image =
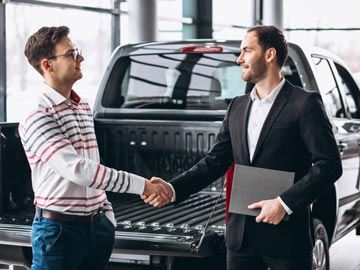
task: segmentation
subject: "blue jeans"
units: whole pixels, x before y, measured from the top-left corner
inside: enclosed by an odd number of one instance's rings
[[[68,222],[45,218],[35,215],[32,228],[32,247],[33,253],[32,270],[105,270],[107,266],[113,248],[115,231],[114,225],[110,222],[106,216],[102,215],[99,221],[92,223]]]

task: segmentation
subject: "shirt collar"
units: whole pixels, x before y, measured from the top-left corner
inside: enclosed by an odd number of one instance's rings
[[[54,89],[47,85],[47,84],[43,84],[45,85],[45,89],[44,94],[50,98],[55,104],[59,104],[63,102],[67,101],[67,99]],[[77,93],[73,90],[71,90],[71,94],[70,95],[71,101],[77,104],[79,104],[81,99]]]
[[[285,78],[284,80],[283,76],[279,84],[272,90],[268,96],[267,96],[262,100],[260,101],[267,102],[274,102],[278,94],[285,83]],[[250,95],[251,101],[260,100],[258,96],[256,91],[256,87],[254,87],[251,92]]]

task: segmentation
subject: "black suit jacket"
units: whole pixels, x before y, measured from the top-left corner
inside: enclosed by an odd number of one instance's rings
[[[229,212],[226,237],[227,248],[237,251],[241,246],[243,240],[245,228],[248,237],[255,249],[265,255],[274,256],[288,255],[301,251],[311,250],[313,245],[312,236],[312,223],[310,209],[310,204],[323,194],[342,174],[341,161],[330,123],[323,106],[320,95],[315,92],[310,92],[295,86],[286,81],[279,93],[266,119],[260,134],[253,158],[250,163],[247,135],[249,113],[252,103],[249,94],[235,98],[229,105],[227,112],[212,148],[197,164],[187,171],[170,181],[175,190],[177,203],[185,199],[191,194],[199,191],[223,175],[232,163],[279,170],[296,172],[294,185],[280,196],[285,203],[293,212],[290,217],[289,221],[283,221],[277,225],[273,225],[262,223],[256,223],[254,217],[230,213]]]

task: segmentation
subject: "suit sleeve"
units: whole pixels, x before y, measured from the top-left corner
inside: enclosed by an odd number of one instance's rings
[[[280,196],[286,205],[293,211],[299,208],[312,203],[330,188],[333,183],[342,175],[342,169],[341,160],[330,122],[327,116],[319,94],[314,92],[309,95],[305,100],[300,118],[300,123],[301,137],[307,149],[312,157],[312,165],[306,175],[296,181],[294,185]]]
[[[186,199],[188,196],[201,190],[222,176],[233,162],[233,155],[231,143],[231,139],[229,129],[229,116],[231,108],[234,102],[234,99],[229,105],[221,126],[212,147],[206,155],[191,168],[170,181],[174,188],[176,193],[176,204]]]

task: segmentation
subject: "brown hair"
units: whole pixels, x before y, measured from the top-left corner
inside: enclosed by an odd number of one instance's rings
[[[258,38],[258,42],[264,52],[270,48],[275,48],[277,57],[277,64],[281,67],[285,62],[288,56],[288,45],[283,33],[280,29],[275,26],[260,25],[249,29],[247,32],[255,32]]]
[[[42,75],[43,75],[40,65],[41,60],[44,58],[48,58],[53,56],[55,49],[56,44],[63,38],[68,36],[69,32],[69,28],[66,26],[60,26],[58,27],[44,27],[40,28],[37,32],[30,36],[25,45],[24,53],[27,58],[29,63]]]

